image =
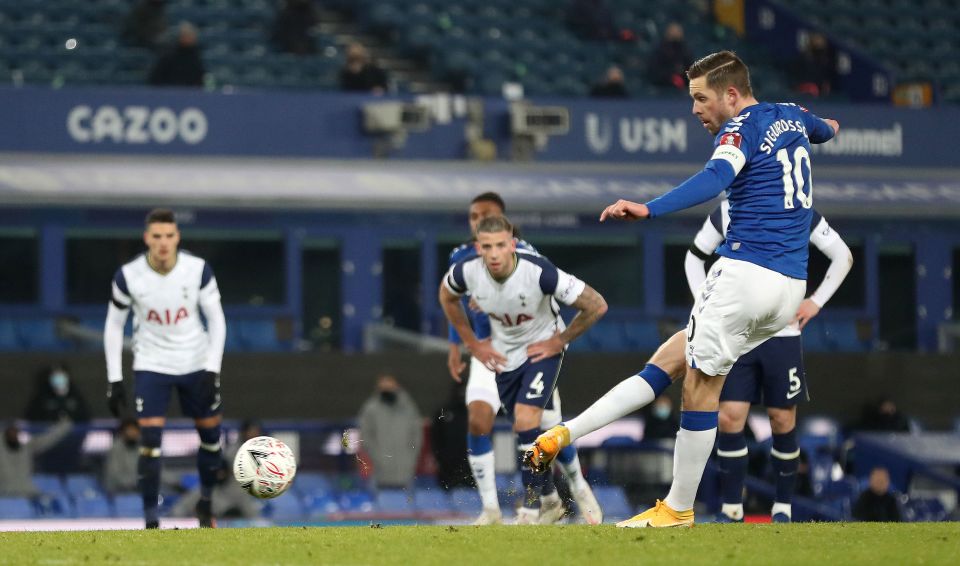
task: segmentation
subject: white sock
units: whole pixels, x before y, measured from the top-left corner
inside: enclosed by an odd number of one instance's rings
[[[733,519],[739,520],[744,517],[744,513],[743,504],[735,504],[723,503],[722,506],[721,512],[725,515]]]
[[[493,450],[487,453],[477,456],[469,455],[468,460],[481,498],[482,504],[484,509],[494,509],[499,510],[500,507],[497,495],[495,476],[495,464]]]
[[[792,505],[789,503],[774,502],[771,512],[771,516],[772,516],[778,513],[784,513],[787,517],[792,519]]]
[[[578,490],[582,489],[588,485],[582,473],[582,470],[580,464],[579,457],[576,453],[573,459],[570,463],[564,463],[556,460],[560,465],[570,485],[574,490]]]
[[[651,403],[655,397],[655,393],[646,380],[641,377],[634,375],[620,382],[588,408],[575,418],[565,423],[570,432],[571,442]]]
[[[670,491],[664,501],[668,506],[677,511],[687,511],[693,508],[697,492],[705,466],[713,449],[717,432],[717,428],[699,431],[688,430],[681,427],[677,434],[674,457],[674,476]]]

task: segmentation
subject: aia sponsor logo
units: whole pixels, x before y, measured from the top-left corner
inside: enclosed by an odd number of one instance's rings
[[[189,316],[187,309],[185,307],[181,307],[175,311],[168,309],[159,312],[152,309],[149,310],[146,317],[146,321],[162,325],[174,325],[182,320],[186,320]]]
[[[512,317],[508,314],[499,315],[493,314],[489,314],[490,317],[496,320],[506,327],[511,327],[519,325],[526,321],[533,320],[533,317],[529,315],[521,313]]]
[[[719,145],[726,145],[735,147],[740,148],[742,140],[741,134],[735,132],[723,134],[720,139]]]

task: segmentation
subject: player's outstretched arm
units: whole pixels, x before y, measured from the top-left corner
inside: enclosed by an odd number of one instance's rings
[[[619,220],[633,221],[649,217],[649,210],[645,204],[620,199],[615,203],[605,208],[600,217],[600,222],[604,222],[607,218],[611,218]]]
[[[439,301],[446,317],[458,334],[466,347],[470,350],[471,354],[476,357],[490,369],[495,370],[507,361],[505,356],[494,349],[489,340],[478,340],[472,330],[459,297],[448,289],[445,282],[442,282],[439,289]],[[462,381],[458,373],[450,375],[457,382]]]
[[[581,335],[593,325],[607,312],[608,308],[606,301],[599,293],[588,285],[586,285],[580,295],[570,306],[579,310],[565,330],[546,340],[532,344],[527,349],[527,355],[531,362],[536,362],[551,357],[560,353],[566,345]]]

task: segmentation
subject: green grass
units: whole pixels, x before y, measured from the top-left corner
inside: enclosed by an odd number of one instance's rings
[[[960,564],[960,526],[956,523],[901,524],[823,523],[784,525],[698,525],[692,529],[650,530],[617,529],[613,526],[485,527],[301,527],[205,530],[43,532],[25,533],[0,533],[0,564],[123,564],[232,564],[255,565],[333,564],[342,565],[387,564],[442,564],[447,566],[489,564],[496,566],[668,564],[686,566],[697,564],[763,564],[767,565],[810,564],[838,565],[853,564]]]

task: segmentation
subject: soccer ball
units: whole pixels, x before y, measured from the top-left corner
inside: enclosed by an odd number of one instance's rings
[[[240,447],[235,458],[233,468],[235,477],[243,489],[255,497],[262,499],[274,498],[285,492],[291,484],[296,473],[297,465],[292,450],[283,442],[270,436],[260,436],[248,440]]]

